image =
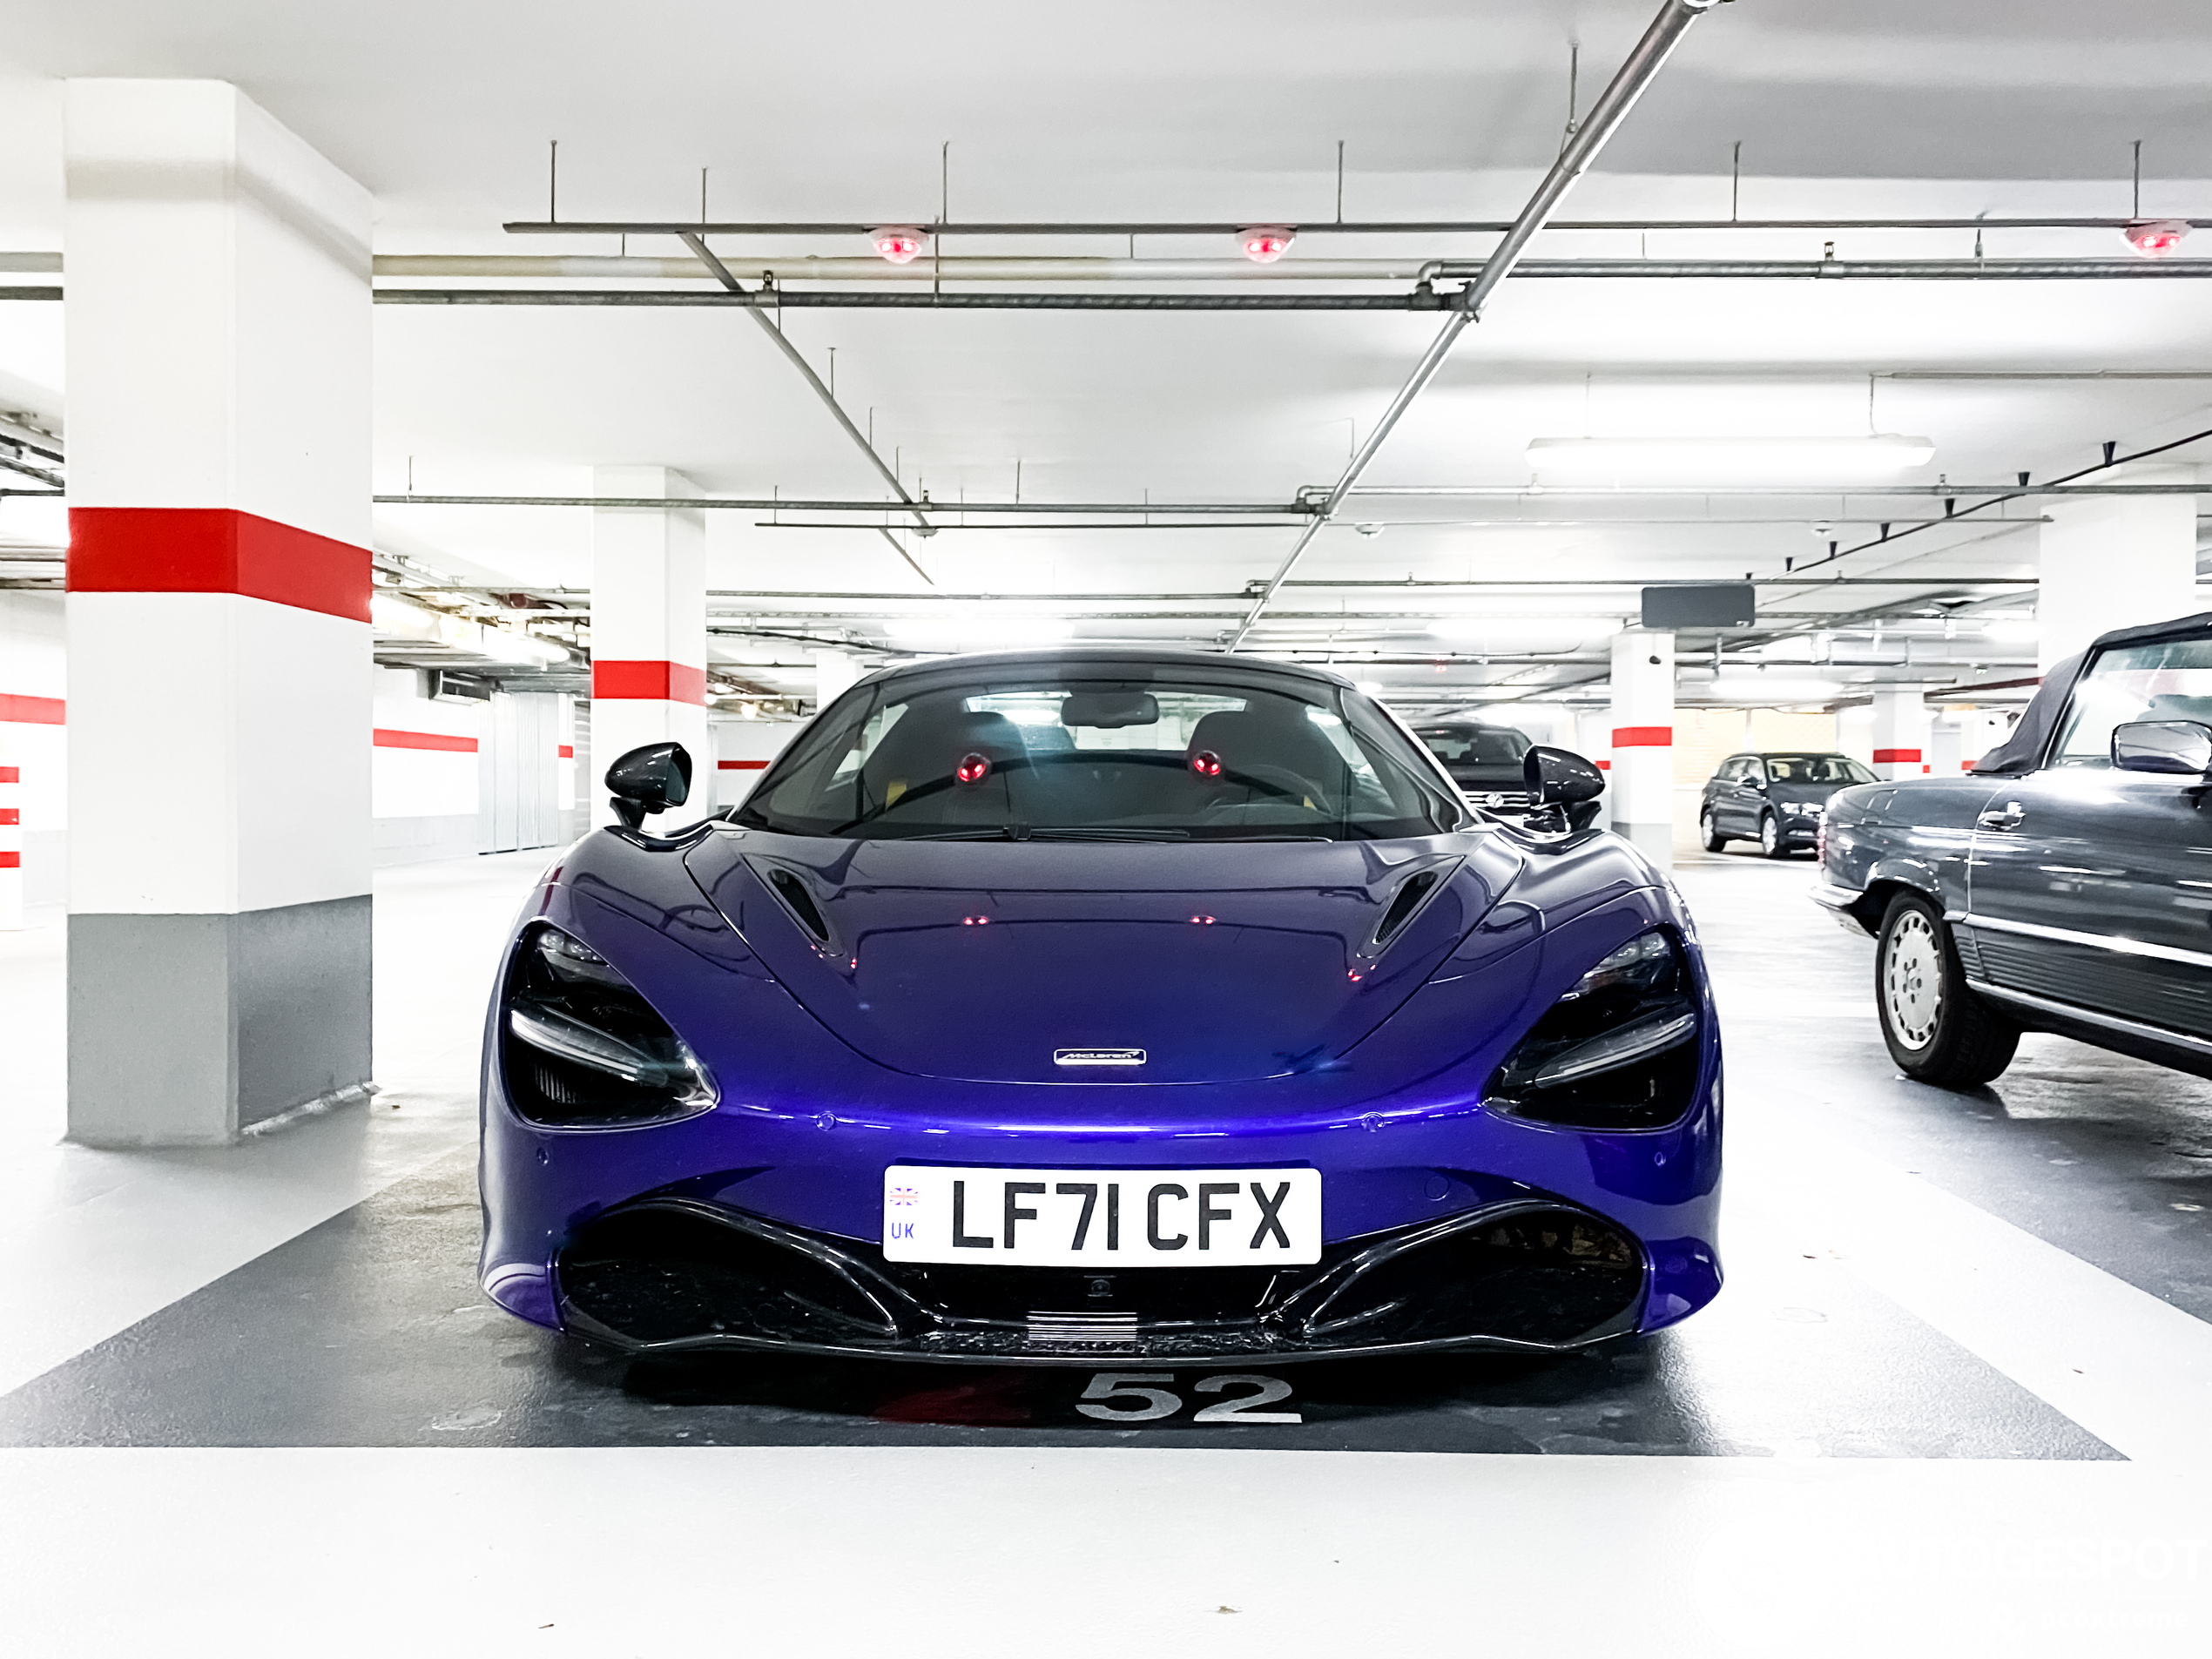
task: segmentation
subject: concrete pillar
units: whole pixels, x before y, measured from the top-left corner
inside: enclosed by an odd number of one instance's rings
[[[591,743],[594,773],[584,780],[594,826],[616,822],[603,781],[606,768],[632,747],[671,739],[684,744],[695,767],[691,802],[649,821],[649,828],[662,831],[703,818],[711,809],[713,759],[705,712],[705,516],[702,510],[600,508],[594,510]],[[658,466],[609,466],[595,469],[594,493],[601,496],[682,499],[699,493],[682,474]]]
[[[1964,716],[1946,711],[1935,715],[1932,721],[1926,756],[1927,771],[1934,776],[1957,777],[1978,754],[1966,753],[1967,729]]]
[[[2046,498],[2041,508],[2051,521],[2040,527],[2040,577],[2038,601],[2040,663],[2044,672],[2107,631],[2188,616],[2204,608],[2195,590],[2198,500],[2195,495]],[[2123,482],[2194,482],[2194,473],[2184,470],[2125,472]]]
[[[817,650],[813,654],[817,674],[817,710],[825,708],[860,677],[860,671],[855,658],[849,652],[834,650]]]
[[[22,867],[21,769],[7,725],[0,724],[0,931],[17,931],[24,926],[24,875]]]
[[[69,1134],[95,1145],[217,1143],[299,1106],[354,1095],[370,1076],[370,196],[226,83],[76,79],[64,89],[71,536],[68,590]]]
[[[1932,714],[1923,698],[1923,686],[1883,687],[1873,693],[1871,765],[1878,777],[1887,781],[1924,775],[1931,771]]]
[[[1602,813],[1595,822],[1602,827],[1610,827],[1614,820],[1615,792],[1610,774],[1612,766],[1612,716],[1609,709],[1584,711],[1575,717],[1576,738],[1575,750],[1608,774],[1608,789],[1602,799]]]
[[[1675,686],[1674,635],[1669,631],[1626,629],[1613,637],[1611,654],[1611,785],[1613,826],[1662,869],[1672,867],[1674,836],[1673,738]]]

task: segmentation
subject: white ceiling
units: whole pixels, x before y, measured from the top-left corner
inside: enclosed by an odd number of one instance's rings
[[[703,166],[713,218],[932,219],[947,139],[953,218],[1325,219],[1334,211],[1336,143],[1345,142],[1348,216],[1510,218],[1561,138],[1569,39],[1582,43],[1584,106],[1651,13],[1651,0],[1041,5],[466,4],[8,0],[0,4],[0,251],[60,246],[57,76],[211,76],[232,79],[376,192],[379,253],[612,253],[605,239],[505,237],[501,220],[543,215],[547,139],[559,138],[563,217],[695,217]],[[1876,427],[1936,439],[1935,475],[1979,481],[2088,464],[2104,439],[2134,448],[2202,426],[2212,381],[1892,381],[1895,370],[2212,368],[2212,310],[2197,282],[2006,285],[1524,280],[1504,289],[1369,475],[1373,484],[1524,484],[1531,436],[1667,431],[1857,433]],[[1570,217],[1724,215],[1730,145],[1743,142],[1744,215],[2124,214],[2130,141],[2144,139],[2148,212],[2207,211],[2212,107],[2202,95],[2212,13],[2200,0],[1743,0],[1702,22],[1569,206]],[[935,498],[1010,496],[1018,460],[1027,499],[1275,499],[1332,478],[1435,331],[1433,315],[790,311],[785,327],[818,367],[835,347],[840,396]],[[669,463],[717,493],[875,496],[875,482],[787,366],[734,312],[381,307],[377,313],[377,489],[439,493],[583,493],[594,462]],[[1771,571],[1825,546],[1798,523],[1330,528],[1302,576],[1633,577]],[[1274,568],[1291,532],[1288,530],[950,530],[917,550],[943,588],[1002,591],[1231,591]],[[387,508],[379,519],[394,548],[529,584],[587,581],[589,519],[575,510]],[[881,538],[860,530],[772,529],[712,515],[713,586],[922,591]],[[1552,235],[1538,253],[1717,256],[1965,256],[1970,235]],[[0,305],[0,404],[64,415],[58,307]],[[1912,553],[1915,572],[2033,573],[2032,536],[2001,536],[1956,553],[1951,531],[1864,557],[1863,576]],[[2122,253],[2105,233],[1992,234],[1990,253]],[[1527,502],[1360,509],[1362,519],[1563,515]],[[1341,252],[1465,256],[1484,244],[1432,238]],[[1372,597],[1303,593],[1285,609],[1386,609]],[[1738,517],[1833,512],[1829,505],[1716,508]],[[1225,254],[1162,239],[1145,253]]]

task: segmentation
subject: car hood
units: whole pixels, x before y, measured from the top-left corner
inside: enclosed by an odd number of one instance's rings
[[[840,1039],[878,1063],[918,1076],[986,1082],[1154,1084],[1248,1081],[1328,1066],[1415,991],[1520,873],[1522,856],[1494,834],[1475,833],[1395,842],[1152,844],[860,842],[722,832],[689,853],[686,862],[702,891],[788,990]],[[1391,911],[1411,880],[1429,877],[1416,909]]]

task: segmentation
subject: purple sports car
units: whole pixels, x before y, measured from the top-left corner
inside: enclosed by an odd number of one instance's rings
[[[512,1313],[630,1352],[744,1349],[990,1363],[1288,1359],[1432,1350],[1561,1351],[1672,1324],[1716,1295],[1722,1060],[1695,931],[1672,886],[1624,841],[1590,826],[1602,779],[1578,756],[1538,746],[1527,760],[1531,807],[1491,819],[1471,810],[1434,759],[1387,711],[1327,671],[1220,655],[1103,648],[928,661],[876,673],[826,707],[734,810],[661,838],[641,826],[686,794],[691,761],[674,744],[631,752],[607,775],[624,825],[587,834],[543,878],[515,932],[492,1004],[482,1069],[483,1285]]]

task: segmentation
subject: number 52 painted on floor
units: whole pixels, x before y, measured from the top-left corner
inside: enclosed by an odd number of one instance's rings
[[[1096,1420],[1123,1423],[1156,1421],[1170,1418],[1184,1407],[1181,1397],[1161,1385],[1174,1383],[1173,1372],[1095,1372],[1076,1406],[1079,1413]],[[1234,1387],[1251,1387],[1254,1392],[1200,1407],[1190,1420],[1196,1423],[1303,1423],[1302,1414],[1296,1411],[1269,1411],[1258,1408],[1289,1400],[1292,1392],[1290,1383],[1273,1376],[1231,1373],[1205,1376],[1192,1385],[1192,1392],[1201,1394],[1223,1393]]]

